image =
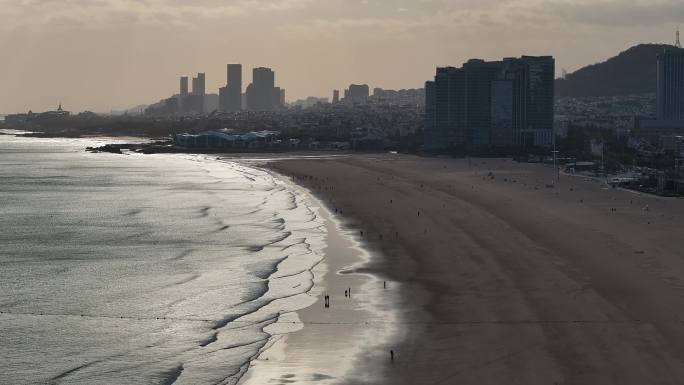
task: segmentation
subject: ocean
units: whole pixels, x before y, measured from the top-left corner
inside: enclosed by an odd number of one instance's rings
[[[322,260],[325,235],[323,222],[295,189],[262,170],[205,156],[86,153],[84,147],[101,144],[103,140],[75,139],[40,139],[0,135],[0,384],[235,384],[272,337],[267,330],[292,331],[302,328],[295,311],[316,302],[309,292],[313,283],[312,268]]]

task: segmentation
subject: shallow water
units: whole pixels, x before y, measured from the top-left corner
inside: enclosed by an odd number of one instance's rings
[[[257,169],[200,156],[88,154],[82,150],[97,141],[23,138],[0,135],[0,342],[0,384],[47,383],[90,384],[233,384],[271,337],[262,329],[282,317],[297,321],[293,311],[310,305],[315,300],[307,293],[313,284],[311,268],[321,260],[325,231],[321,222],[294,189]],[[300,327],[295,321],[278,328],[295,330]]]

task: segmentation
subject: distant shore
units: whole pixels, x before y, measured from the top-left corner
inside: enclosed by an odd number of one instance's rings
[[[400,287],[399,300],[386,305],[400,310],[401,343],[395,347],[395,361],[382,360],[378,352],[367,351],[356,373],[382,371],[382,379],[366,383],[419,384],[580,384],[593,383],[610,384],[679,383],[684,374],[684,298],[679,294],[684,284],[684,257],[680,242],[684,219],[684,201],[612,189],[593,179],[565,176],[552,188],[547,188],[554,176],[548,167],[499,159],[442,159],[386,154],[377,154],[313,160],[299,159],[277,161],[268,166],[311,190],[347,221],[350,231],[357,232],[366,246],[383,256],[371,259],[368,270],[387,280],[391,288]]]

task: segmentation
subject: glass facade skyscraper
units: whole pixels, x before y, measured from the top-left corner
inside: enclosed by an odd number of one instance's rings
[[[555,63],[551,56],[534,57],[524,56],[520,58],[507,58],[500,61],[489,62],[477,59],[470,60],[460,68],[448,67],[437,68],[434,80],[426,83],[426,107],[424,139],[426,151],[433,152],[460,151],[478,151],[490,148],[503,148],[536,146],[549,147],[553,142],[553,95]]]
[[[668,121],[684,121],[684,48],[676,48],[667,49],[657,56],[657,119]]]

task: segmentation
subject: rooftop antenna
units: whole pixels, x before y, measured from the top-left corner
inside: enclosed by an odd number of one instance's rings
[[[682,48],[680,41],[680,34],[679,27],[677,27],[676,35],[676,39],[675,46],[677,48]]]

